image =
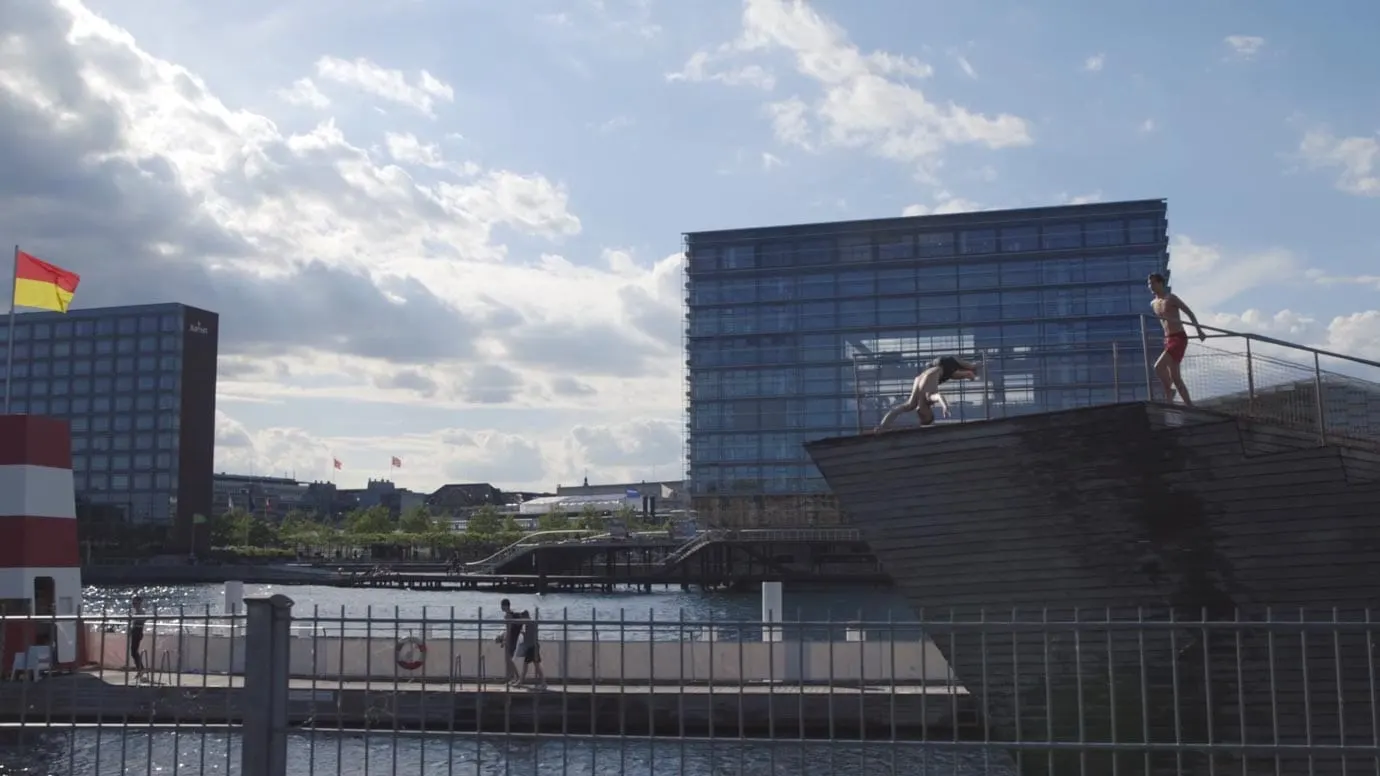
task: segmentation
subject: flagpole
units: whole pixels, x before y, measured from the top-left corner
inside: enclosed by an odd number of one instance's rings
[[[10,411],[12,391],[14,345],[16,322],[16,308],[15,299],[17,292],[17,266],[20,249],[17,243],[14,248],[11,277],[12,281],[10,298],[11,302],[8,319],[5,386],[4,414],[8,415]]]

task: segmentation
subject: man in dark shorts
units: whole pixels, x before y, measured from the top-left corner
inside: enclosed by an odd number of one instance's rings
[[[951,356],[945,356],[932,360],[913,382],[911,394],[907,401],[891,409],[883,418],[876,428],[875,433],[883,431],[900,416],[911,411],[916,412],[921,426],[928,426],[936,422],[932,406],[938,402],[945,417],[949,414],[948,406],[939,391],[939,386],[953,379],[971,380],[976,379],[978,366]]]
[[[503,644],[503,655],[506,681],[510,684],[515,684],[518,680],[519,674],[516,664],[516,659],[519,642],[523,627],[521,622],[517,622],[518,614],[512,610],[510,600],[505,598],[499,603],[504,614],[505,628],[504,632],[496,640]]]
[[[532,618],[529,612],[524,610],[516,619],[524,623],[522,640],[519,650],[523,663],[521,674],[517,684],[521,685],[526,682],[529,666],[534,668],[537,689],[545,689],[546,681],[542,665],[537,629],[538,625],[536,620]]]
[[[1162,326],[1164,334],[1163,352],[1153,367],[1162,384],[1167,402],[1173,403],[1176,389],[1185,406],[1192,406],[1191,398],[1181,376],[1180,366],[1185,356],[1188,343],[1188,336],[1180,315],[1186,315],[1196,330],[1199,341],[1206,341],[1206,336],[1193,312],[1178,296],[1168,291],[1166,279],[1162,274],[1155,273],[1148,276],[1147,284],[1154,297],[1151,303],[1152,310]]]
[[[129,655],[135,667],[136,673],[134,680],[136,684],[145,679],[145,668],[142,657],[141,649],[146,623],[142,597],[136,595],[131,599],[130,616],[130,624],[127,632]]]

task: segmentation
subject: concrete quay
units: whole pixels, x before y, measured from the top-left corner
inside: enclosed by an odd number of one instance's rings
[[[329,681],[292,679],[288,691],[288,723],[293,726],[346,729],[424,730],[503,734],[644,735],[838,739],[950,739],[979,733],[977,710],[965,690],[951,687],[870,685],[846,687],[773,683],[725,685],[670,686],[555,682],[544,690],[508,687],[502,684],[425,681]],[[154,684],[134,684],[130,672],[100,671],[51,676],[38,682],[0,682],[0,722],[28,726],[100,722],[133,725],[241,725],[247,712],[243,677],[199,674],[159,674]]]

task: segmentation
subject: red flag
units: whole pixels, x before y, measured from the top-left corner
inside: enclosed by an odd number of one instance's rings
[[[338,459],[333,459],[333,468],[336,470],[342,470],[343,466],[342,462]]]
[[[391,460],[391,466],[395,468],[401,468],[402,462],[399,457],[393,456]]]

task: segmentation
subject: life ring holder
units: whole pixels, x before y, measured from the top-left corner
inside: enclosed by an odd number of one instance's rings
[[[409,636],[398,641],[395,650],[395,659],[397,666],[405,670],[412,671],[421,668],[425,663],[427,648],[425,642],[417,637]],[[404,653],[410,648],[414,657],[405,658]]]

